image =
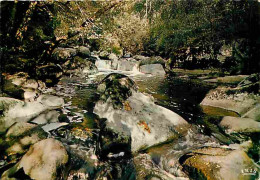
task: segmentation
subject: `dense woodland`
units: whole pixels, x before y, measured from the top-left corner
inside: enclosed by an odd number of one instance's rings
[[[121,1],[99,2],[92,1],[82,2],[1,2],[1,72],[33,71],[30,74],[35,76],[36,68],[49,63],[60,64],[53,60],[51,56],[54,48],[65,43],[73,46],[86,44],[90,45],[92,50],[106,50],[120,54],[131,52],[132,54],[159,55],[167,59],[172,69],[177,66],[182,68],[193,69],[219,68],[232,74],[249,74],[259,71],[260,43],[260,4],[256,1],[224,1],[220,0],[212,1],[201,0],[197,1],[157,0],[140,0],[136,1]],[[227,55],[222,58],[222,54]]]

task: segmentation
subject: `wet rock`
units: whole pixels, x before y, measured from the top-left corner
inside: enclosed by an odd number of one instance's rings
[[[15,174],[17,172],[21,169],[23,169],[24,173],[30,177],[31,179],[44,180],[53,180],[58,178],[58,169],[62,168],[68,161],[68,155],[65,148],[64,147],[60,142],[54,139],[47,139],[39,142],[30,147],[29,151],[27,152],[17,164],[8,170],[3,173],[2,178],[5,179],[12,178]]]
[[[136,179],[140,180],[142,179],[157,180],[188,180],[188,178],[182,177],[176,177],[169,173],[165,171],[160,168],[153,162],[151,157],[149,155],[145,154],[140,154],[134,157],[134,162],[136,170]]]
[[[5,151],[8,156],[12,156],[14,159],[14,155],[19,155],[24,154],[29,147],[39,141],[43,139],[47,138],[47,134],[39,127],[36,126],[36,125],[24,122],[19,122],[10,127],[7,132],[5,136],[6,151]]]
[[[84,58],[89,57],[91,53],[89,49],[89,48],[82,46],[81,45],[78,49],[78,52],[79,56],[83,57]]]
[[[233,149],[222,148],[204,147],[206,148],[199,149],[187,154],[183,157],[180,160],[183,166],[184,170],[188,173],[191,178],[196,179],[225,179],[229,180],[238,179],[250,179],[258,176],[256,174],[251,176],[243,173],[244,170],[253,169],[257,174],[258,169],[244,151],[240,149],[233,150]]]
[[[152,98],[136,91],[135,85],[131,79],[123,75],[117,74],[111,74],[105,78],[101,84],[102,88],[98,88],[100,93],[101,98],[96,104],[93,112],[97,114],[102,118],[106,118],[105,124],[107,129],[111,132],[107,140],[104,140],[107,148],[109,145],[109,140],[114,138],[114,142],[123,142],[120,144],[126,144],[130,145],[130,149],[134,152],[153,145],[164,142],[177,136],[185,134],[190,126],[182,117],[171,111],[155,104]]]
[[[160,64],[147,64],[149,65],[144,65],[140,66],[140,72],[148,74],[159,75],[164,75],[166,74],[164,69],[162,65]]]
[[[0,132],[3,132],[13,124],[16,122],[27,122],[32,119],[37,117],[37,116],[45,111],[60,108],[64,103],[63,99],[55,96],[47,95],[42,95],[36,100],[38,101],[30,102],[25,102],[21,101],[11,98],[7,98],[1,97],[0,99],[0,103],[2,111],[2,115],[0,118]]]
[[[219,87],[215,89],[210,91],[209,92],[200,104],[201,105],[205,106],[209,106],[221,108],[228,110],[233,111],[243,116],[245,114],[256,107],[258,105],[260,101],[260,97],[257,95],[245,93],[230,93],[231,88],[221,87]]]
[[[51,111],[44,113],[41,114],[37,117],[30,122],[32,122],[36,124],[41,124],[52,123],[60,121],[58,119],[60,115],[60,113],[54,110],[52,111]]]
[[[65,126],[69,124],[69,123],[64,122],[58,123],[60,122],[56,122],[52,123],[49,123],[43,126],[42,125],[42,129],[46,132],[49,132],[53,130],[55,130],[63,126]]]
[[[5,92],[15,98],[20,98],[25,100],[26,101],[34,101],[37,97],[46,87],[45,83],[39,80],[31,79],[30,80],[28,74],[19,72],[21,73],[19,73],[12,75],[8,75],[6,80],[6,84],[4,86],[4,92],[5,90],[9,92]],[[24,94],[17,95],[20,93],[23,93],[24,91]]]
[[[220,126],[224,128],[228,134],[235,133],[250,134],[260,132],[260,122],[258,122],[252,119],[248,118],[233,117],[229,116],[225,116],[222,120],[221,119]]]
[[[112,64],[111,60],[97,60],[95,63],[96,67],[99,69],[111,69],[112,65]]]
[[[118,63],[118,68],[117,68],[118,70],[127,71],[137,71],[138,67],[138,63],[135,59],[131,58],[127,58],[129,59],[120,59]]]

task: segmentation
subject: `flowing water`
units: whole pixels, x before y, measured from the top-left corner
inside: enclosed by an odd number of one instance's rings
[[[213,118],[215,122],[218,119],[215,113],[227,115],[235,115],[230,112],[219,109],[212,109],[204,107],[209,115],[203,113],[202,109],[199,104],[205,96],[207,92],[216,86],[210,84],[206,84],[199,80],[185,79],[176,77],[174,78],[168,78],[161,76],[146,75],[134,72],[127,72],[107,70],[101,69],[97,75],[91,75],[88,79],[78,78],[63,78],[61,82],[56,86],[56,94],[64,97],[66,104],[62,110],[63,116],[63,121],[70,122],[69,127],[58,129],[51,134],[61,140],[66,146],[71,156],[73,157],[70,163],[70,174],[67,174],[71,179],[84,178],[86,169],[89,172],[87,176],[90,178],[110,177],[110,179],[136,179],[135,167],[132,156],[128,157],[109,159],[103,160],[99,158],[97,150],[99,145],[98,143],[100,128],[97,115],[92,113],[95,101],[97,97],[96,92],[96,88],[99,81],[108,74],[112,72],[122,73],[131,77],[136,83],[140,91],[153,96],[156,104],[163,106],[175,112],[180,115],[193,126],[186,136],[148,149],[140,153],[149,154],[155,164],[164,171],[172,174],[177,177],[188,177],[180,169],[180,164],[179,160],[184,154],[189,152],[194,149],[208,145],[214,146],[220,143],[230,143],[230,139],[223,134],[215,124],[206,120]]]

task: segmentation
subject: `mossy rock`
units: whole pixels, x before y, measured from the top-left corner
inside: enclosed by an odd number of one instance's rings
[[[16,86],[18,85],[13,84],[11,80],[4,80],[3,92],[4,92],[9,95],[15,98],[20,99],[24,99],[24,91],[21,86]]]
[[[113,74],[111,74],[107,76],[103,79],[98,87],[98,90],[100,95],[100,99],[105,102],[110,98],[112,101],[113,107],[117,109],[122,108],[124,103],[128,97],[130,97],[132,94],[133,89],[134,91],[138,89],[137,88],[133,80],[126,76],[121,74],[111,73]]]

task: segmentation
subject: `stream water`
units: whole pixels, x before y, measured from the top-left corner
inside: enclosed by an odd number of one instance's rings
[[[155,76],[144,74],[103,69],[99,69],[99,73],[95,75],[90,75],[87,79],[75,77],[64,77],[55,88],[56,95],[63,97],[66,103],[61,112],[60,121],[69,122],[68,126],[60,128],[51,132],[52,136],[62,141],[70,155],[72,157],[67,170],[63,171],[64,177],[70,177],[67,179],[82,179],[86,178],[93,179],[136,179],[138,171],[147,171],[147,168],[141,170],[137,170],[139,161],[134,158],[141,154],[145,154],[150,156],[154,164],[162,171],[181,178],[189,178],[181,170],[181,157],[192,150],[206,146],[212,147],[232,143],[232,138],[227,136],[217,125],[219,118],[225,115],[238,116],[232,112],[217,108],[205,107],[201,108],[200,103],[210,89],[215,88],[216,85],[203,82],[202,80],[176,77],[168,78],[161,76]],[[97,115],[92,112],[97,97],[96,90],[98,83],[107,75],[115,72],[127,75],[134,80],[138,87],[139,91],[153,96],[155,103],[168,109],[180,115],[191,124],[191,128],[185,137],[177,138],[169,142],[155,146],[138,153],[129,156],[122,154],[110,154],[110,158],[102,158],[99,153],[100,121],[102,121]],[[119,153],[121,147],[117,147]]]
[[[220,109],[212,109],[208,110],[208,114],[203,113],[202,109],[199,104],[209,90],[216,86],[204,83],[200,80],[196,79],[185,79],[176,77],[172,78],[167,78],[163,76],[156,76],[134,73],[101,69],[98,74],[89,76],[88,79],[64,77],[61,81],[55,88],[56,94],[64,98],[66,103],[62,111],[61,121],[69,122],[69,126],[53,131],[52,134],[55,138],[59,138],[63,143],[72,157],[69,168],[70,174],[63,173],[71,179],[89,178],[93,179],[105,177],[109,179],[136,179],[136,163],[133,159],[137,154],[129,156],[123,156],[116,154],[110,156],[113,158],[103,159],[98,155],[98,143],[100,128],[98,117],[92,111],[96,97],[96,88],[98,83],[108,74],[113,72],[120,73],[127,75],[134,80],[141,92],[146,93],[153,96],[156,104],[163,106],[175,112],[180,115],[193,126],[186,136],[148,149],[139,153],[149,154],[156,165],[166,173],[170,173],[176,177],[188,178],[180,169],[180,157],[194,149],[208,145],[215,146],[224,143],[228,144],[231,140],[223,134],[213,122],[209,124],[207,120],[213,118],[216,122],[218,117],[214,115],[215,110],[218,114],[232,115],[232,112],[225,111]]]

